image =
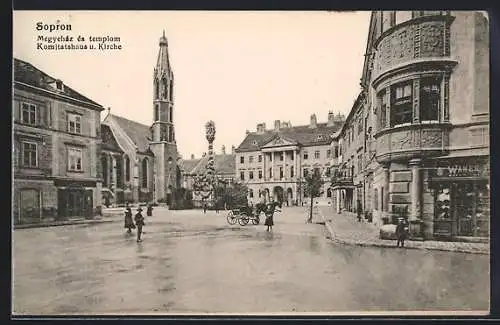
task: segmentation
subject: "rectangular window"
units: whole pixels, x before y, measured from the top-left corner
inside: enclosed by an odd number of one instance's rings
[[[314,156],[315,159],[319,159],[320,157],[320,151],[315,151]]]
[[[261,179],[262,179],[262,170],[259,170],[258,173],[258,178]]]
[[[253,179],[254,178],[253,175],[254,177],[253,171],[250,171],[249,174],[249,179]]]
[[[390,118],[391,122],[391,127],[412,122],[412,86],[411,82],[407,82],[403,83],[397,84],[391,87],[391,114]]]
[[[269,157],[269,161],[272,162],[273,158],[273,153],[271,153]]]
[[[303,155],[303,159],[306,160],[308,159],[308,152],[306,151],[304,151]]]
[[[384,90],[377,94],[377,108],[379,113],[378,116],[379,129],[384,129],[387,125],[386,126],[387,117],[386,119],[387,106],[386,91]]]
[[[328,149],[326,152],[326,154],[327,158],[331,158],[331,149]]]
[[[438,121],[439,119],[440,106],[441,96],[440,91],[441,83],[439,79],[435,78],[425,78],[421,80],[420,97],[420,121]]]
[[[307,177],[308,175],[308,170],[309,169],[305,168],[303,170],[303,177]]]
[[[412,11],[396,11],[395,14],[395,23],[396,25],[412,19]]]
[[[258,155],[258,162],[262,162],[262,155]]]
[[[291,158],[291,161],[294,161],[294,154],[292,154],[290,158]]]
[[[382,14],[382,32],[386,31],[387,30],[392,27],[392,20],[393,12],[391,11],[383,11]]]
[[[26,167],[37,167],[38,163],[37,158],[37,144],[32,142],[22,142],[22,165]]]
[[[335,146],[334,149],[334,158],[338,158],[339,156],[339,146]]]
[[[272,168],[269,168],[269,178],[272,178],[273,174],[272,176]]]
[[[240,159],[240,163],[243,164],[244,162],[244,156],[241,156]]]
[[[325,176],[330,177],[331,175],[331,168],[329,167],[327,167],[325,172]]]
[[[81,134],[81,116],[77,114],[69,113],[68,114],[68,132],[72,133]]]
[[[249,159],[249,163],[253,163],[253,156],[250,156]]]
[[[22,110],[21,119],[22,123],[30,124],[31,125],[35,125],[36,123],[36,105],[32,104],[24,103],[22,103]]]
[[[283,179],[284,176],[283,167],[280,167],[280,179]]]
[[[280,157],[280,161],[283,161],[284,159],[284,153],[282,153],[278,156]]]
[[[290,168],[290,177],[293,178],[294,176],[294,168],[292,165]]]
[[[243,181],[245,179],[244,175],[244,171],[241,171],[240,174],[240,179]]]
[[[82,171],[82,150],[80,149],[72,148],[68,148],[68,170],[73,171]]]

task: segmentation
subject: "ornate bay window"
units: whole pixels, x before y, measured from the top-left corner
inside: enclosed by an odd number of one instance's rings
[[[446,122],[444,116],[442,119],[442,107],[444,107],[442,100],[443,77],[439,75],[437,76],[427,76],[396,83],[382,89],[377,95],[377,113],[378,129],[381,130],[390,127],[395,127],[403,125],[436,122]],[[387,89],[390,91],[390,106],[388,103]],[[389,126],[387,123],[387,114],[389,114]]]

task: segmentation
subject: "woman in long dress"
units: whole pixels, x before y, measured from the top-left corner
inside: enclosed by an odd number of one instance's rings
[[[131,209],[130,207],[127,207],[125,213],[124,227],[127,229],[127,233],[131,233],[131,230],[136,228],[136,227],[133,221]]]

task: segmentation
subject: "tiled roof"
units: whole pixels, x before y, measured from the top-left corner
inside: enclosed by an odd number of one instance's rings
[[[336,134],[341,128],[343,124],[343,121],[335,121],[333,126],[327,126],[327,123],[318,123],[316,128],[311,128],[307,125],[283,128],[278,131],[273,130],[268,130],[261,133],[254,132],[250,132],[236,150],[238,152],[242,152],[259,150],[259,148],[269,142],[277,135],[279,135],[285,138],[296,141],[300,146],[326,145],[330,144],[332,140],[332,136]]]
[[[109,114],[109,117],[111,117],[138,147],[139,152],[146,153],[150,153],[149,146],[151,134],[150,130],[150,126],[139,123],[113,114]]]
[[[179,160],[179,167],[187,173],[192,173],[193,170],[198,164],[201,160],[202,159],[198,159],[182,160],[183,159]]]
[[[56,95],[62,95],[90,104],[96,106],[102,110],[104,109],[100,104],[88,98],[64,84],[63,90],[59,91],[49,84],[54,83],[59,79],[54,78],[27,62],[14,58],[14,81],[19,82],[48,91]]]
[[[107,150],[122,152],[122,151],[117,142],[109,126],[104,124],[101,124],[102,149]]]
[[[231,174],[235,174],[235,154],[220,154],[214,156],[214,162],[216,174],[224,175]],[[182,160],[181,165],[183,168],[185,173],[190,174],[199,174],[204,173],[208,164],[208,155],[200,159]]]

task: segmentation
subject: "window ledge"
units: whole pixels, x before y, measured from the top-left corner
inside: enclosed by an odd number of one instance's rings
[[[85,172],[82,170],[73,170],[67,169],[67,172],[72,173],[79,173],[81,174]]]

